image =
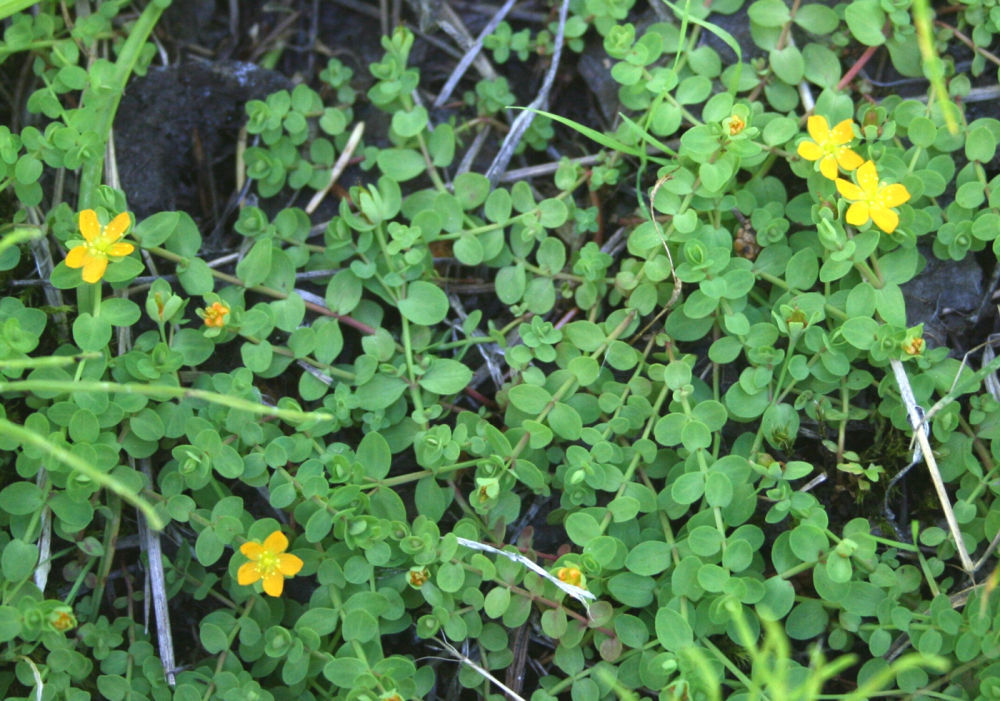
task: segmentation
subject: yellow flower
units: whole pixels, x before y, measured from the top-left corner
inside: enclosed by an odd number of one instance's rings
[[[420,589],[424,583],[430,579],[430,573],[426,568],[418,567],[412,567],[408,573],[408,581],[411,586],[416,589]]]
[[[53,610],[49,617],[49,624],[54,631],[65,632],[77,626],[77,620],[73,614],[72,609],[64,606],[60,606]]]
[[[734,136],[742,132],[746,125],[745,120],[737,114],[733,114],[728,121],[730,135]]]
[[[79,227],[84,240],[70,250],[64,260],[69,268],[83,268],[82,274],[83,280],[89,283],[96,283],[101,279],[107,267],[110,258],[122,257],[131,254],[135,247],[130,243],[119,241],[132,223],[129,214],[125,212],[118,215],[106,226],[100,226],[96,211],[88,208],[79,214]]]
[[[846,144],[854,139],[853,122],[849,119],[841,121],[831,130],[826,118],[815,114],[807,119],[807,129],[812,141],[806,139],[798,144],[797,153],[803,158],[810,161],[819,161],[820,172],[829,179],[836,180],[838,173],[838,165],[846,171],[852,171],[860,166],[864,160]]]
[[[556,575],[559,580],[565,583],[577,586],[580,586],[582,576],[580,570],[576,567],[570,566],[568,567],[561,567],[556,571]]]
[[[852,202],[846,213],[846,221],[853,226],[863,226],[870,218],[884,233],[892,233],[899,224],[898,214],[891,208],[901,205],[910,199],[910,194],[903,184],[887,184],[881,183],[873,161],[867,161],[856,170],[857,184],[838,178],[836,182],[837,189],[842,196]]]
[[[301,570],[304,562],[298,557],[284,552],[288,546],[288,539],[284,534],[276,530],[269,535],[262,544],[252,541],[244,543],[240,548],[241,553],[251,560],[241,565],[238,571],[237,580],[240,585],[250,585],[262,579],[264,592],[275,597],[282,595],[284,578],[293,576]]]
[[[225,324],[225,318],[230,312],[230,308],[219,302],[215,302],[204,309],[204,325],[210,327],[222,328]]]
[[[924,339],[919,336],[907,340],[903,342],[902,349],[907,355],[914,356],[918,355],[922,352],[924,345]]]

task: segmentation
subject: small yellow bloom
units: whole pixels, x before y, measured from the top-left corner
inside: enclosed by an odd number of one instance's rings
[[[839,178],[835,181],[840,195],[852,202],[846,213],[846,221],[853,226],[863,226],[870,218],[884,233],[892,233],[899,224],[899,216],[892,208],[907,202],[910,198],[910,194],[903,184],[887,184],[881,183],[873,161],[867,161],[856,170],[857,184]]]
[[[219,302],[215,302],[204,309],[204,325],[210,327],[222,328],[225,324],[225,318],[230,312],[230,308]]]
[[[903,351],[908,355],[913,356],[919,355],[922,351],[924,346],[924,339],[918,336],[903,342],[902,347]]]
[[[107,226],[100,226],[96,211],[88,208],[79,214],[79,227],[84,240],[69,251],[65,260],[69,268],[83,268],[82,274],[83,280],[89,283],[96,283],[103,277],[110,258],[122,257],[130,254],[135,249],[131,243],[119,242],[131,224],[131,219],[127,212],[120,213]]]
[[[411,586],[416,589],[420,589],[424,583],[430,579],[430,573],[426,568],[414,567],[409,570],[408,575],[408,581]]]
[[[580,586],[582,576],[580,571],[577,567],[569,566],[560,568],[556,571],[556,575],[559,580],[565,583],[577,586]]]
[[[240,585],[250,585],[262,579],[264,592],[273,597],[281,596],[284,579],[293,576],[299,572],[303,566],[303,562],[299,557],[285,552],[289,544],[286,536],[281,532],[276,530],[268,536],[262,544],[251,540],[240,546],[240,552],[251,560],[240,566],[236,579]]]
[[[838,165],[846,171],[852,171],[860,166],[864,160],[846,144],[854,139],[853,122],[849,119],[841,121],[831,130],[826,119],[818,114],[808,117],[807,129],[812,141],[806,139],[798,144],[797,154],[808,161],[819,161],[820,172],[829,179],[836,180],[838,173]]]
[[[67,607],[57,607],[49,616],[49,624],[54,631],[65,632],[77,626],[77,620],[71,610]]]
[[[743,131],[746,125],[745,120],[737,114],[733,114],[728,121],[729,125],[729,132],[731,136],[737,135]]]

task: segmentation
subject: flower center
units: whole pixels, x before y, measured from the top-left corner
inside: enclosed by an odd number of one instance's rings
[[[260,573],[265,576],[275,570],[278,564],[278,554],[271,552],[265,551],[261,553],[257,563],[257,568]]]
[[[110,248],[116,243],[117,240],[107,235],[104,227],[101,227],[101,234],[92,241],[85,244],[88,253],[94,256],[108,256]]]

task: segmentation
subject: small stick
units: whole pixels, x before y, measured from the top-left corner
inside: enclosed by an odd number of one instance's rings
[[[148,560],[148,580],[151,588],[156,626],[158,649],[168,685],[175,686],[175,661],[162,555],[160,533],[149,528],[142,513],[138,511],[138,520],[141,539],[145,547]],[[155,484],[152,473],[149,459],[140,459],[140,463],[143,474],[149,479],[151,484]]]
[[[434,108],[440,108],[450,97],[456,85],[482,50],[484,38],[491,34],[496,27],[514,6],[517,0],[508,0],[494,15],[483,29],[473,44],[466,52],[449,77],[433,104]]]
[[[485,174],[494,188],[498,183],[513,156],[514,151],[536,115],[533,110],[544,109],[547,103],[549,94],[559,67],[564,41],[564,32],[567,19],[569,0],[563,0],[560,8],[558,28],[554,40],[554,50],[551,64],[544,78],[542,86],[534,100],[530,103],[529,108],[521,112],[512,124],[511,128],[504,140],[496,157]]]
[[[975,568],[964,542],[942,478],[932,451],[924,425],[923,412],[919,410],[903,365],[899,360],[894,359],[890,361],[913,432],[931,477],[964,569],[971,578]]]
[[[359,122],[352,132],[342,152],[332,168],[328,184],[314,195],[305,208],[306,214],[312,214],[320,204],[343,172],[359,144],[364,132],[364,122]]]
[[[525,566],[540,576],[550,581],[565,593],[581,602],[585,607],[589,609],[588,599],[596,601],[596,595],[580,587],[563,582],[526,557],[520,554],[501,550],[479,542],[457,537],[458,543],[468,548],[500,555]]]

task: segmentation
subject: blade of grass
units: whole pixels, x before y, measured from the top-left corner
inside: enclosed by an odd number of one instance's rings
[[[0,417],[0,433],[12,437],[20,443],[30,445],[39,449],[51,457],[63,463],[73,470],[117,495],[134,506],[142,512],[151,528],[159,530],[166,524],[154,507],[114,477],[101,471],[71,452],[28,429]]]

